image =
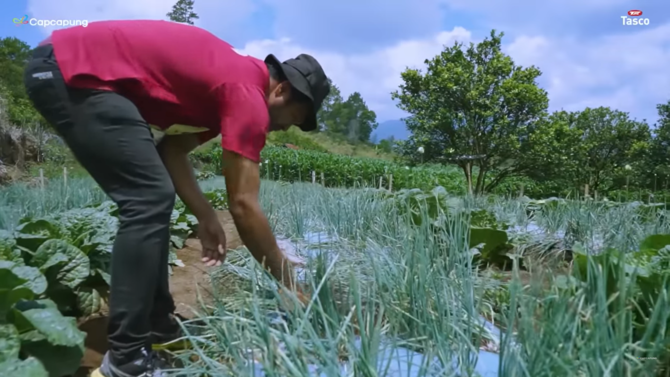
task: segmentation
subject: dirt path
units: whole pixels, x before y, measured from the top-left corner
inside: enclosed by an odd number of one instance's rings
[[[193,309],[198,310],[200,306],[198,298],[198,292],[205,303],[211,302],[211,286],[207,268],[201,263],[201,249],[199,239],[188,239],[185,244],[184,248],[176,252],[179,259],[184,263],[185,267],[173,267],[170,279],[170,289],[174,299],[177,313],[189,318],[194,316]],[[85,344],[85,352],[80,369],[74,377],[87,377],[92,370],[100,366],[104,354],[108,348],[106,334],[107,318],[104,312],[98,316],[89,318],[80,322],[79,329],[87,333]],[[216,211],[227,237],[227,249],[235,249],[243,245],[236,229],[231,214],[227,211]]]

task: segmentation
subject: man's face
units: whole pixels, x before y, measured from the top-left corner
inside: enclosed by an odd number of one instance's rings
[[[286,81],[279,84],[271,94],[268,101],[270,120],[270,131],[286,131],[290,126],[303,123],[309,112],[310,107],[310,103],[306,101],[297,100],[293,98],[290,84]]]

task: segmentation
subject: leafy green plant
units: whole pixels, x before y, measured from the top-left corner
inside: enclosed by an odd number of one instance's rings
[[[44,298],[48,286],[46,277],[36,268],[9,261],[0,261],[0,376],[45,376],[58,377],[73,374],[79,366],[79,361],[83,355],[85,334],[78,329],[74,318],[62,316],[54,302]]]
[[[576,277],[586,284],[592,281],[591,276],[596,270],[606,276],[605,287],[608,297],[614,297],[619,294],[622,286],[629,290],[629,300],[628,305],[632,305],[634,314],[633,319],[637,341],[650,331],[663,331],[670,336],[670,317],[665,313],[665,328],[649,329],[647,326],[651,317],[656,315],[655,310],[656,303],[662,298],[666,301],[670,284],[670,234],[657,234],[646,237],[640,244],[639,251],[631,253],[624,253],[615,249],[609,249],[598,255],[590,255],[581,245],[574,245],[574,254],[573,271]]]
[[[296,150],[279,147],[265,147],[261,153],[262,162],[261,172],[265,178],[275,180],[293,182],[312,182],[312,172],[315,172],[315,181],[329,187],[379,187],[381,178],[382,188],[389,188],[391,182],[393,190],[408,189],[416,188],[429,190],[436,186],[443,186],[453,193],[464,193],[464,188],[460,174],[455,170],[445,167],[411,167],[379,159],[347,156],[306,150]],[[221,159],[221,146],[212,148],[212,156],[210,160],[216,165],[213,171],[222,172]],[[322,172],[324,181],[320,180]]]
[[[399,212],[409,214],[412,225],[419,226],[425,222],[438,233],[449,230],[448,223],[450,219],[461,222],[468,229],[470,249],[474,249],[476,259],[482,263],[503,266],[510,262],[506,254],[512,249],[507,232],[508,225],[497,220],[494,214],[484,209],[470,208],[462,198],[449,196],[445,188],[438,186],[427,192],[418,189],[404,190],[388,195],[399,206]]]
[[[48,284],[45,295],[55,303],[61,312],[77,317],[84,317],[99,312],[107,297],[110,281],[109,268],[111,252],[114,237],[118,228],[118,207],[111,202],[105,202],[100,205],[71,210],[40,218],[23,218],[13,233],[4,232],[0,239],[0,255],[5,259],[37,268],[46,277]],[[197,227],[197,220],[179,200],[173,211],[171,222],[171,263],[178,263],[173,249],[183,248],[185,239],[192,235]],[[215,208],[220,209],[227,205],[227,196],[225,190],[215,190],[205,194]]]

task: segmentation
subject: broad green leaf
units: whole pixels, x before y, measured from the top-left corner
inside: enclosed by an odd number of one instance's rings
[[[24,342],[22,345],[22,351],[40,361],[48,372],[50,377],[57,377],[73,375],[79,369],[81,360],[84,354],[83,342],[81,346],[63,346],[55,345],[45,340],[34,342]]]
[[[670,245],[670,234],[654,234],[656,235],[651,235],[646,238],[642,241],[640,246],[640,250],[650,250],[657,251],[669,245]]]
[[[15,377],[50,377],[43,365],[35,358],[30,357],[24,360],[11,360],[0,364],[0,376]]]
[[[64,347],[82,346],[85,338],[85,334],[77,328],[76,319],[69,317],[64,317],[53,304],[47,300],[35,301],[37,308],[31,308],[27,310],[14,310],[15,321],[25,328],[25,324],[29,324],[34,329],[45,336],[47,342],[53,345],[66,346]]]
[[[4,324],[0,326],[0,364],[9,361],[13,360],[18,358],[21,344],[18,332],[15,326],[11,324]]]
[[[487,228],[470,227],[470,248],[472,248],[482,244],[484,245],[481,249],[481,258],[486,262],[496,264],[504,264],[508,258],[505,254],[509,251],[508,236],[505,231]]]
[[[46,288],[46,280],[42,274],[35,268],[20,265],[7,261],[0,261],[0,321],[5,318],[11,307],[17,302],[21,300],[29,300],[44,292]]]
[[[25,280],[15,274],[13,270],[17,265],[13,262],[0,260],[0,290],[8,291],[23,284]]]
[[[111,277],[109,273],[100,269],[96,269],[95,272],[108,284],[106,285],[111,285]]]
[[[16,240],[17,244],[30,250],[34,251],[46,241],[58,235],[57,227],[49,221],[45,219],[38,219],[25,222],[18,226],[16,230],[17,231]]]
[[[90,262],[88,256],[77,248],[62,240],[49,240],[39,247],[34,256],[31,263],[39,268],[48,275],[49,279],[53,275],[58,282],[73,289],[83,282],[90,274]]]
[[[36,268],[28,266],[17,266],[12,269],[12,271],[14,274],[24,280],[23,286],[31,290],[32,293],[37,296],[42,294],[46,291],[48,284],[46,279],[42,273]]]
[[[77,298],[77,306],[80,312],[80,316],[86,317],[96,313],[100,312],[101,308],[101,298],[100,293],[96,290],[90,287],[82,287],[76,292]]]
[[[177,235],[172,235],[170,238],[171,242],[175,248],[180,249],[182,249],[184,246],[184,238],[176,236]]]

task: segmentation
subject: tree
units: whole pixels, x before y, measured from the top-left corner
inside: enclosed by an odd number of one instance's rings
[[[24,69],[31,55],[31,48],[27,43],[17,38],[12,37],[0,38],[0,93],[6,101],[9,121],[15,124],[22,124],[31,123],[40,118],[38,114],[33,108],[25,90],[23,82],[23,75]]]
[[[631,119],[627,113],[605,107],[599,107],[594,109],[588,108],[581,112],[573,113],[573,127],[579,130],[581,134],[581,142],[574,146],[579,167],[576,182],[580,187],[587,183],[594,191],[607,188],[603,185],[615,178],[615,173],[624,174],[631,174],[620,171],[627,165],[635,165],[635,161],[642,161],[651,141],[650,129],[647,123]],[[639,166],[638,170],[643,167]]]
[[[348,97],[346,101],[335,101],[326,116],[327,119],[325,131],[332,134],[344,136],[351,142],[368,142],[373,131],[377,128],[376,115],[373,111],[368,108],[359,92],[354,92]]]
[[[658,104],[657,108],[659,119],[654,130],[654,136],[651,142],[644,169],[647,173],[645,177],[647,181],[647,186],[650,187],[656,186],[655,181],[659,180],[663,187],[667,188],[668,180],[670,177],[670,101],[664,104]]]
[[[173,7],[171,12],[167,13],[167,16],[171,21],[189,24],[190,25],[194,25],[194,20],[199,19],[199,17],[194,11],[194,0],[178,0],[176,4]]]
[[[317,131],[325,131],[333,127],[333,123],[336,117],[335,117],[333,112],[343,101],[339,88],[333,84],[332,80],[329,77],[328,79],[331,88],[328,96],[324,100],[321,108],[317,115],[317,125],[318,123]]]
[[[386,153],[391,153],[393,152],[393,148],[395,144],[395,140],[394,136],[389,136],[388,138],[384,139],[381,140],[378,144],[378,148],[382,151]]]
[[[345,101],[342,97],[339,88],[329,79],[331,86],[331,90],[328,96],[325,98],[320,111],[317,116],[318,123],[320,131],[324,131],[333,134],[346,137],[350,142],[368,142],[373,131],[377,128],[376,115],[373,111],[368,108],[359,92],[352,93]]]
[[[375,112],[369,109],[359,92],[353,92],[341,106],[343,107],[342,112],[344,116],[340,125],[346,127],[342,131],[346,132],[347,138],[352,142],[368,142],[372,133],[378,126]]]
[[[526,142],[546,110],[548,103],[547,93],[537,86],[536,80],[542,73],[534,66],[523,68],[514,64],[513,60],[502,52],[501,41],[503,34],[496,34],[494,29],[488,38],[476,45],[472,44],[465,50],[463,44],[456,43],[432,59],[425,61],[427,68],[425,73],[415,69],[407,69],[401,75],[404,82],[391,96],[399,101],[398,107],[412,115],[405,121],[411,134],[408,140],[400,145],[403,153],[408,157],[418,159],[417,149],[422,146],[424,151],[421,157],[424,162],[455,163],[463,170],[470,193],[481,193],[494,187],[486,185],[488,173],[494,175],[490,182],[501,182],[504,177],[494,176],[500,174],[509,174],[521,161],[521,145]],[[478,166],[478,173],[473,187],[473,166]]]

